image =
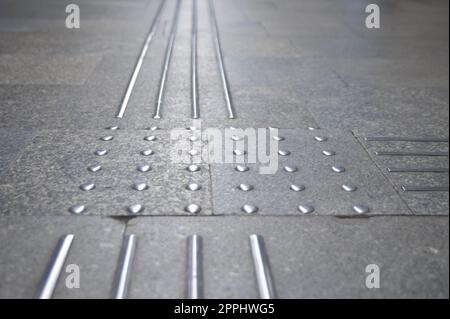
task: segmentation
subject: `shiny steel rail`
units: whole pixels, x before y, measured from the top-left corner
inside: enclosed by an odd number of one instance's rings
[[[125,237],[122,245],[122,249],[120,257],[118,269],[117,270],[114,284],[112,297],[115,299],[123,299],[127,298],[129,284],[130,280],[130,276],[135,254],[137,240],[135,234],[130,234]]]
[[[259,295],[261,299],[272,299],[276,298],[275,290],[272,279],[268,256],[266,251],[263,237],[259,235],[253,234],[249,236],[254,266],[256,279]]]
[[[197,72],[198,74],[197,67],[197,35],[198,29],[197,24],[198,26],[197,9],[197,0],[192,0],[192,24],[191,47],[191,105],[192,109],[191,112],[191,116],[194,120],[200,117],[199,103],[198,94],[198,85],[197,78],[198,80]]]
[[[188,237],[187,242],[187,291],[186,295],[188,299],[200,299],[204,297],[203,292],[203,279],[202,256],[202,237],[195,234]]]

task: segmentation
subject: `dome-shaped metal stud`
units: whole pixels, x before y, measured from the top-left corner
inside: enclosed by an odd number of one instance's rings
[[[283,141],[286,139],[284,137],[280,136],[275,136],[274,135],[273,140],[278,141]]]
[[[195,136],[190,136],[189,139],[191,142],[194,142],[199,140],[199,137]]]
[[[141,172],[147,172],[151,170],[152,169],[150,165],[144,164],[143,165],[139,165],[137,168],[138,171]]]
[[[231,139],[234,141],[238,141],[243,140],[243,137],[235,135],[231,136]]]
[[[354,207],[353,205],[353,209],[356,213],[360,214],[364,214],[369,213],[370,210],[369,207],[368,207],[364,205],[355,205]]]
[[[147,141],[153,141],[157,140],[156,136],[152,135],[144,137],[144,140]]]
[[[195,156],[199,154],[198,150],[192,149],[188,152],[190,154],[188,155]]]
[[[154,154],[154,151],[150,149],[146,150],[141,151],[141,155],[145,156],[149,156]]]
[[[285,171],[289,173],[292,173],[297,171],[298,169],[296,167],[292,166],[285,166],[284,168],[284,172]]]
[[[333,172],[340,173],[341,173],[345,172],[345,168],[341,166],[332,166],[332,168]]]
[[[293,185],[290,185],[290,189],[295,192],[298,192],[303,191],[307,188],[303,185],[295,184],[291,184]]]
[[[186,169],[190,172],[196,172],[201,170],[201,167],[198,165],[193,164],[189,165]]]
[[[106,150],[96,150],[94,153],[95,155],[100,156],[104,156],[108,154],[108,151]]]
[[[299,211],[304,214],[309,214],[314,212],[315,210],[313,206],[311,205],[306,204],[302,205],[299,205],[298,208]]]
[[[157,126],[152,126],[145,129],[152,131],[155,131],[161,129]]]
[[[83,213],[86,209],[87,208],[83,205],[74,205],[69,208],[69,212],[73,214],[79,214]]]
[[[192,191],[197,191],[201,189],[201,185],[200,185],[196,183],[191,183],[187,185],[186,184],[186,189]]]
[[[257,212],[258,211],[258,207],[253,205],[247,204],[246,204],[241,207],[241,209],[242,211],[248,214],[252,214]]]
[[[319,136],[315,136],[314,139],[319,142],[324,142],[328,140],[328,139],[327,137]]]
[[[201,207],[199,205],[195,204],[191,204],[187,205],[184,209],[187,213],[193,214],[197,214],[201,211]]]
[[[280,128],[270,126],[266,128],[269,130],[276,130]]]
[[[254,187],[252,185],[243,183],[239,185],[238,188],[239,190],[247,192],[248,191],[250,191],[254,189]]]
[[[143,211],[144,209],[145,208],[141,205],[139,204],[136,204],[132,205],[128,207],[127,206],[127,211],[132,214],[137,214]]]
[[[321,128],[317,126],[309,126],[308,129],[309,130],[311,131],[318,130]]]
[[[244,165],[236,165],[235,170],[239,172],[244,172],[249,171],[249,167]]]
[[[91,182],[86,182],[88,183],[84,183],[79,186],[80,189],[84,191],[89,191],[95,188],[95,184]]]
[[[102,166],[100,165],[94,164],[96,165],[92,165],[88,167],[88,170],[91,172],[97,172],[101,170],[102,168]]]
[[[110,135],[106,136],[104,136],[100,138],[100,140],[105,141],[109,141],[113,140],[114,137]]]
[[[329,150],[326,150],[322,151],[322,154],[326,156],[334,156],[336,153],[333,151]]]
[[[242,156],[246,154],[246,151],[242,150],[235,150],[234,149],[233,154],[237,156]]]
[[[278,153],[280,156],[287,156],[291,154],[291,152],[286,150],[279,150]]]
[[[357,190],[357,187],[354,185],[350,183],[346,183],[342,185],[342,189],[347,192],[353,192]]]
[[[144,183],[134,183],[132,187],[134,190],[141,191],[148,189],[148,185]]]
[[[111,127],[107,127],[106,129],[111,130],[119,130],[119,126],[109,126]]]

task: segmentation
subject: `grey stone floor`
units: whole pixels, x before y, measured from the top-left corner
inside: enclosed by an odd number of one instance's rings
[[[155,37],[151,44],[124,117],[115,118],[134,64],[160,1],[154,0],[77,0],[81,13],[81,29],[66,29],[65,1],[0,0],[0,241],[0,298],[32,298],[59,237],[70,232],[76,236],[66,264],[76,263],[81,269],[81,288],[66,289],[62,273],[54,298],[109,298],[124,234],[137,234],[137,248],[129,292],[130,298],[181,298],[185,296],[186,237],[193,234],[203,235],[205,298],[258,298],[248,238],[253,232],[264,236],[277,294],[281,298],[449,298],[449,192],[403,192],[401,185],[449,186],[448,173],[389,173],[389,167],[449,168],[448,156],[437,157],[417,156],[386,157],[374,155],[376,151],[448,151],[448,142],[369,142],[364,137],[373,136],[449,139],[449,1],[376,1],[381,9],[381,29],[367,29],[364,25],[366,0],[216,0],[216,10],[226,69],[237,118],[228,119],[213,43],[208,0],[198,0],[198,75],[202,133],[209,128],[279,128],[279,150],[289,151],[291,155],[278,157],[278,170],[270,176],[257,173],[261,165],[249,164],[248,172],[237,172],[234,164],[212,163],[206,147],[210,141],[204,134],[201,142],[190,142],[192,121],[190,117],[191,0],[182,0],[177,36],[169,72],[162,120],[152,119],[161,71],[176,0],[167,0]],[[188,172],[183,161],[173,161],[172,155],[181,145],[186,152],[192,147],[202,153],[199,172]],[[366,289],[366,265],[377,264],[381,272],[380,289]],[[186,204],[198,204],[202,209],[196,216],[185,213]],[[68,211],[75,203],[85,205],[85,211],[76,217]],[[175,144],[170,136],[174,129],[183,128],[184,137]],[[316,211],[305,216],[297,210],[298,205],[312,205]],[[141,204],[146,209],[130,217],[128,205]],[[240,209],[246,203],[260,208],[251,216]],[[84,192],[78,187],[85,182],[95,182],[95,190]],[[352,208],[356,205],[368,206],[369,212],[360,216]],[[150,187],[139,193],[131,186],[142,181]],[[254,186],[253,191],[243,192],[236,187],[243,182]],[[143,174],[135,168],[145,163],[153,169]],[[343,192],[342,184],[354,184],[357,191]],[[185,188],[191,182],[202,186],[195,193]],[[305,185],[305,191],[293,192],[290,185]],[[103,169],[93,174],[86,168],[98,164]],[[332,172],[333,165],[346,167],[343,173]],[[99,148],[109,151],[104,157],[93,154]],[[152,156],[141,156],[141,150],[153,149]],[[297,172],[287,173],[284,166],[296,166]],[[321,151],[335,151],[335,156],[324,156]],[[112,135],[114,140],[103,141],[99,138]],[[157,137],[154,141],[143,140],[150,135]],[[328,137],[320,143],[314,137]],[[117,125],[121,130],[105,129]]]

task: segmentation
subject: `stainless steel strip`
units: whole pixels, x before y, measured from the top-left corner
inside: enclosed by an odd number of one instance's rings
[[[192,102],[191,100],[191,105],[192,109],[191,112],[191,116],[194,120],[200,117],[200,113],[199,109],[198,100],[197,64],[197,30],[198,30],[197,26],[198,22],[197,13],[197,0],[193,0],[192,5],[192,25],[191,48],[191,90],[192,88],[191,96]]]
[[[449,191],[449,187],[447,186],[412,186],[402,185],[402,190],[406,192],[447,192]]]
[[[161,13],[165,3],[165,0],[161,0],[161,2],[157,10],[156,14],[152,23],[150,29],[135,65],[134,70],[130,79],[125,93],[118,113],[116,116],[118,118],[123,118],[124,115],[127,108],[128,104],[130,98],[137,79],[145,57],[148,50],[150,44],[153,38],[155,33],[161,17]]]
[[[228,115],[229,118],[232,119],[236,118],[231,96],[227,77],[223,60],[222,50],[220,40],[217,20],[215,10],[214,0],[209,0],[211,23],[214,39],[214,43],[219,70],[222,82],[222,86],[224,91],[224,95],[227,107]]]
[[[52,298],[53,293],[58,281],[61,272],[68,254],[74,238],[74,234],[68,234],[62,237],[61,237],[57,245],[54,250],[53,254],[44,274],[38,287],[35,297],[37,299],[48,299]]]
[[[135,254],[136,246],[136,237],[133,233],[125,237],[122,245],[122,249],[120,257],[119,264],[118,268],[117,268],[112,297],[115,299],[123,299],[127,298],[129,284],[130,280],[130,276]]]
[[[449,156],[448,152],[425,152],[416,151],[418,152],[406,151],[402,152],[394,151],[377,151],[374,153],[378,156]]]
[[[273,284],[268,256],[265,247],[264,240],[262,236],[255,234],[249,236],[254,266],[259,295],[261,299],[272,299],[276,298],[275,288]]]
[[[444,173],[449,172],[449,169],[447,168],[412,168],[408,167],[402,168],[390,168],[391,167],[387,168],[387,170],[392,173]]]
[[[187,242],[187,299],[200,299],[204,297],[203,292],[203,279],[202,256],[202,237],[195,234],[188,237]]]
[[[166,83],[171,59],[175,41],[178,23],[180,9],[180,5],[181,1],[177,0],[174,17],[170,34],[169,41],[167,45],[165,59],[162,71],[161,76],[157,100],[155,108],[155,112],[153,118],[156,119],[161,119],[161,109],[163,101]]]
[[[401,137],[390,137],[376,136],[374,137],[365,137],[366,142],[367,141],[389,141],[410,142],[439,142],[437,143],[445,142],[449,142],[449,138],[421,138]]]

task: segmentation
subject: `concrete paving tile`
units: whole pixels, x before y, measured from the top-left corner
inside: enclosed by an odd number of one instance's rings
[[[21,151],[25,146],[29,142],[33,135],[32,129],[8,129],[0,128],[0,136],[2,137],[0,141],[0,178],[6,173],[10,165],[19,155]]]

